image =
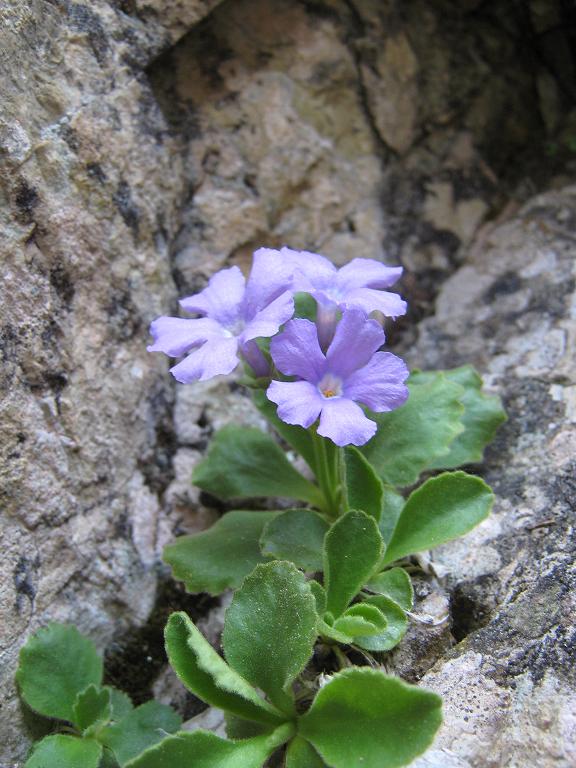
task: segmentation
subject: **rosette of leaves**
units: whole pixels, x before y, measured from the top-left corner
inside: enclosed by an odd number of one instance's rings
[[[151,747],[127,765],[131,768],[260,768],[276,752],[283,749],[286,768],[392,768],[408,764],[430,744],[441,721],[441,700],[436,694],[404,683],[376,669],[362,667],[348,668],[323,680],[306,708],[303,704],[301,677],[311,658],[320,622],[314,588],[292,563],[279,561],[257,566],[234,596],[226,615],[222,641],[225,659],[212,648],[184,612],[171,615],[166,630],[166,647],[170,663],[185,686],[195,695],[226,713],[228,740],[202,730],[178,733]]]
[[[470,365],[449,371],[412,374],[409,381],[410,397],[405,405],[389,413],[369,414],[379,424],[376,436],[360,449],[350,446],[341,450],[304,429],[278,420],[274,406],[261,391],[254,394],[256,404],[285,442],[306,461],[316,479],[311,481],[297,470],[274,439],[257,429],[229,426],[217,433],[206,457],[196,468],[192,479],[199,487],[226,500],[271,496],[300,500],[304,506],[286,511],[235,510],[227,513],[208,530],[199,534],[183,536],[165,548],[164,559],[172,568],[174,577],[184,582],[188,591],[219,594],[228,588],[237,588],[254,567],[273,558],[291,561],[310,575],[324,571],[326,561],[324,538],[336,518],[355,509],[374,519],[384,546],[374,572],[367,574],[364,586],[376,587],[373,598],[362,601],[376,608],[394,610],[384,598],[392,599],[384,590],[393,578],[407,582],[397,569],[394,576],[375,578],[409,555],[432,548],[467,533],[488,515],[494,498],[488,486],[479,478],[461,471],[446,471],[428,479],[406,495],[405,488],[415,486],[421,474],[451,469],[481,461],[484,448],[505,418],[499,399],[482,392],[482,380]],[[337,515],[330,511],[327,496],[340,498]],[[350,605],[353,615],[361,609]],[[375,611],[363,608],[365,616]]]
[[[181,726],[181,718],[169,707],[152,700],[135,708],[128,695],[113,687],[102,684],[103,665],[93,643],[72,625],[53,623],[33,634],[20,652],[19,666],[16,677],[22,698],[31,709],[42,716],[58,721],[61,732],[47,736],[35,744],[24,768],[121,768],[141,752]]]

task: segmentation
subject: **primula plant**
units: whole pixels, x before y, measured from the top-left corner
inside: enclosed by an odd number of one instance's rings
[[[204,491],[240,508],[225,513],[208,531],[181,537],[164,549],[164,560],[189,591],[216,594],[236,589],[225,619],[221,657],[183,612],[171,615],[165,632],[169,661],[185,687],[204,702],[225,712],[228,739],[202,730],[180,732],[171,712],[157,710],[154,737],[144,728],[148,742],[125,737],[141,708],[122,707],[120,695],[101,684],[101,670],[90,653],[75,664],[87,671],[63,687],[67,703],[56,709],[47,705],[46,686],[32,695],[31,675],[42,679],[44,666],[30,663],[34,643],[43,642],[41,633],[24,649],[19,680],[23,697],[37,712],[69,722],[71,733],[45,738],[30,758],[28,768],[53,767],[46,757],[53,748],[70,750],[67,766],[115,765],[146,768],[257,768],[266,765],[290,768],[386,768],[407,765],[430,745],[441,722],[441,698],[384,672],[383,655],[401,642],[414,615],[410,572],[416,566],[413,556],[467,533],[490,513],[494,495],[482,479],[457,468],[482,461],[483,450],[505,417],[498,398],[483,393],[481,379],[471,366],[437,372],[408,371],[405,362],[385,349],[384,319],[404,315],[407,304],[390,289],[403,270],[361,257],[338,269],[321,255],[284,248],[257,250],[247,281],[236,266],[216,273],[204,290],[179,302],[190,318],[160,317],[151,324],[152,350],[179,359],[170,372],[185,385],[236,371],[276,436],[258,429],[229,425],[215,434],[206,456],[194,470],[193,482]],[[259,500],[283,499],[279,508]]]

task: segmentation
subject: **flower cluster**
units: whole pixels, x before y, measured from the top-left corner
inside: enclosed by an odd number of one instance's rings
[[[278,250],[262,248],[255,252],[251,271],[247,282],[238,267],[225,268],[213,276],[204,290],[180,301],[181,309],[199,316],[192,319],[161,316],[150,325],[154,343],[147,349],[183,359],[170,370],[178,381],[185,383],[231,373],[243,359],[258,377],[271,377],[266,396],[278,406],[278,416],[287,423],[309,428],[319,419],[317,433],[340,445],[363,445],[375,434],[377,424],[366,416],[359,403],[376,412],[389,411],[403,404],[409,393],[404,383],[409,373],[403,361],[392,353],[379,351],[386,339],[381,324],[369,316],[373,311],[394,319],[406,312],[406,303],[395,293],[386,290],[400,277],[402,270],[370,259],[356,258],[339,270],[322,255],[285,248]],[[316,322],[294,317],[294,297],[297,292],[313,296],[317,306]],[[270,354],[274,369],[256,342],[257,338],[271,338]]]

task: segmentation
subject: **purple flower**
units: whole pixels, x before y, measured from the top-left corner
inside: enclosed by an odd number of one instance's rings
[[[365,415],[358,402],[377,412],[390,411],[402,405],[408,397],[408,391],[404,383],[409,371],[401,359],[390,353],[377,351],[385,341],[385,335],[379,323],[366,318],[362,310],[345,310],[325,355],[321,348],[315,323],[302,319],[294,319],[287,323],[283,332],[271,340],[271,355],[278,370],[288,376],[297,376],[298,380],[285,382],[272,381],[267,391],[267,397],[278,405],[278,416],[287,423],[309,428],[319,417],[318,434],[328,438],[338,445],[364,445],[375,433],[378,425]]]
[[[241,355],[254,369],[257,375],[266,375],[268,371],[266,362],[254,340],[260,337],[270,337],[277,333],[281,325],[291,318],[294,312],[293,295],[290,290],[292,273],[278,252],[268,249],[260,249],[255,252],[252,270],[247,282],[237,266],[222,270],[211,278],[207,287],[198,294],[183,299],[180,304],[184,310],[205,316],[195,319],[188,319],[162,316],[151,323],[150,332],[155,342],[148,347],[148,351],[159,351],[173,357],[187,356],[170,370],[173,376],[182,383],[209,379],[217,375],[231,373],[237,366]]]
[[[338,270],[328,259],[319,254],[303,251],[295,251],[285,247],[279,252],[295,267],[293,290],[308,292],[317,300],[318,304],[328,308],[336,306],[342,309],[359,308],[367,314],[377,310],[390,317],[394,318],[405,314],[407,306],[398,294],[382,290],[393,285],[400,277],[403,271],[401,267],[390,267],[373,259],[355,258]]]

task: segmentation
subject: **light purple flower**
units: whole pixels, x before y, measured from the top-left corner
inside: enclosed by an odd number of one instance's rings
[[[367,314],[376,310],[393,319],[406,313],[407,304],[398,294],[383,290],[393,285],[402,275],[402,267],[390,267],[373,259],[355,258],[339,269],[322,255],[305,251],[296,251],[283,247],[280,252],[288,262],[294,265],[294,291],[308,292],[316,299],[319,305],[328,308],[336,306],[342,309],[360,308]]]
[[[170,370],[177,380],[183,383],[209,379],[216,375],[231,373],[239,363],[241,355],[253,367],[257,375],[266,375],[268,371],[266,362],[255,342],[256,338],[273,336],[294,313],[293,295],[291,289],[292,272],[277,251],[260,248],[254,255],[252,270],[247,282],[239,268],[235,266],[218,272],[211,278],[207,287],[198,294],[183,299],[180,304],[186,312],[201,314],[205,317],[190,319],[163,316],[154,321],[149,328],[155,342],[148,347],[148,351],[159,351],[173,357],[187,356]]]
[[[325,355],[321,348],[315,323],[302,319],[294,319],[287,323],[283,332],[271,340],[271,356],[278,370],[287,376],[298,377],[295,381],[272,381],[267,391],[268,398],[278,405],[278,416],[287,423],[309,428],[319,417],[318,434],[330,439],[337,445],[363,445],[376,433],[377,424],[367,417],[358,402],[377,412],[390,411],[402,405],[408,397],[408,390],[404,384],[409,371],[401,359],[390,353],[377,351],[385,341],[385,335],[379,323],[366,317],[362,310],[345,310]]]

